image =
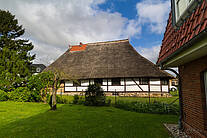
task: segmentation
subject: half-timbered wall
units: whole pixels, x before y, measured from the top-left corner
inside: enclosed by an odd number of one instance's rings
[[[169,92],[169,85],[164,84],[166,85],[161,84],[161,79],[159,78],[152,78],[148,79],[148,84],[141,84],[140,79],[138,78],[124,78],[120,79],[120,85],[113,85],[112,83],[112,79],[103,79],[101,87],[102,87],[105,92],[115,92],[113,91],[122,92],[159,92]],[[86,90],[88,85],[90,84],[94,84],[94,79],[90,79],[86,80],[81,80],[79,85],[78,86],[74,86],[72,81],[65,81],[65,92],[81,92]]]

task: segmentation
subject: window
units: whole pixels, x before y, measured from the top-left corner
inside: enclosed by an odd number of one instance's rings
[[[102,85],[103,81],[102,79],[94,79],[94,83],[97,84]]]
[[[113,78],[112,80],[112,84],[113,86],[117,86],[121,85],[120,80],[119,78]]]
[[[149,83],[149,79],[147,78],[140,78],[139,83],[140,81],[140,85],[148,85]]]
[[[81,81],[79,80],[77,81],[73,81],[73,86],[81,86]]]
[[[161,79],[161,84],[164,85],[168,85],[168,81],[169,83],[168,79]]]
[[[204,86],[206,99],[206,108],[207,106],[207,71],[205,72],[204,73]]]
[[[191,13],[198,3],[196,0],[172,0],[173,2],[173,12],[176,25],[177,24],[184,19],[190,14],[188,13]],[[182,20],[181,19],[182,17]]]

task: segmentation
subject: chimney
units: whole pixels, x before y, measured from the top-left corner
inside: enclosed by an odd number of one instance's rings
[[[81,41],[80,43],[80,47],[82,47],[83,43]]]

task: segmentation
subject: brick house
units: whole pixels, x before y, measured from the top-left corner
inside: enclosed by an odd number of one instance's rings
[[[163,69],[167,69],[173,67],[178,67],[179,71],[180,85],[180,95],[181,117],[181,128],[189,135],[193,137],[207,137],[207,31],[207,0],[171,0],[171,10],[164,35],[161,48],[158,59],[157,64]]]
[[[62,79],[61,87],[58,92],[59,93],[70,95],[81,94],[87,89],[88,85],[96,83],[100,84],[104,91],[106,95],[111,96],[115,91],[118,92],[119,96],[137,96],[148,97],[149,95],[155,97],[165,96],[165,97],[169,96],[169,79],[173,77],[166,72],[161,70],[154,64],[145,58],[140,55],[133,47],[130,43],[128,39],[123,40],[111,41],[103,42],[99,42],[83,44],[78,45],[70,46],[68,50],[53,63],[45,69],[45,71],[54,70],[59,70],[64,71],[65,75]],[[75,80],[78,80],[79,84],[73,81],[67,76],[69,76]]]

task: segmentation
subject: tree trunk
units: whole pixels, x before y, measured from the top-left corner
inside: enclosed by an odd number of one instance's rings
[[[57,78],[56,73],[54,77],[56,77],[54,79],[54,83],[52,92],[51,103],[51,110],[56,110],[57,109],[56,104],[56,97],[57,83]]]

